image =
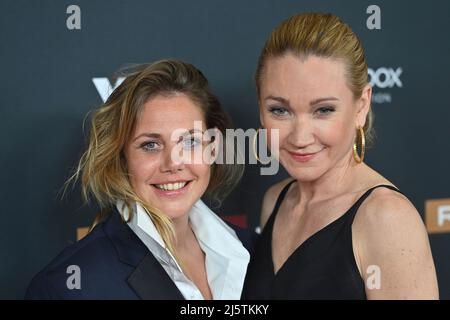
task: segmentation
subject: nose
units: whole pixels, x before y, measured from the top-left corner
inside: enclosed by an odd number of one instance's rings
[[[164,153],[160,168],[162,172],[175,173],[184,169],[184,163],[182,158],[179,154],[177,150],[172,148],[167,148]]]
[[[294,123],[289,133],[288,138],[289,143],[297,148],[304,148],[314,143],[315,141],[314,131],[311,122],[306,119],[302,119],[298,118]]]

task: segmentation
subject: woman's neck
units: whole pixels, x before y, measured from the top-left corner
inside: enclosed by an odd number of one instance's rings
[[[192,241],[196,241],[195,235],[189,222],[188,213],[182,216],[172,220],[176,239],[175,240],[175,250],[179,251],[188,249],[192,243]]]
[[[365,168],[365,164],[358,164],[351,158],[345,157],[333,167],[317,179],[312,181],[301,181],[297,180],[298,188],[296,194],[297,198],[296,201],[298,205],[307,203],[320,201],[343,193],[348,191],[354,184],[355,179],[359,172]]]

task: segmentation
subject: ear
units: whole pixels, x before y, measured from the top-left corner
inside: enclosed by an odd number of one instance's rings
[[[362,127],[364,126],[366,121],[367,115],[369,113],[371,105],[372,88],[370,85],[366,85],[363,90],[362,93],[361,97],[357,100],[357,106],[356,123],[356,127]]]

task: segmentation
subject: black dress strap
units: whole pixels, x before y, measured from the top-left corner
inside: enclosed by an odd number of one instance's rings
[[[285,197],[286,194],[291,184],[295,182],[296,181],[295,179],[291,181],[283,188],[278,197],[273,210],[268,220],[264,229],[267,229],[266,226],[271,225],[273,222],[280,206]]]
[[[400,190],[395,187],[391,185],[384,184],[380,184],[373,187],[367,190],[353,205],[348,211],[349,212],[346,213],[350,215],[345,218],[348,222],[352,223],[359,208],[366,198],[371,194],[374,189],[381,187],[385,187],[392,190],[400,193],[404,195]]]

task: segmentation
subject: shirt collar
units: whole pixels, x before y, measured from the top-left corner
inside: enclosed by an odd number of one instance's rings
[[[242,245],[234,230],[211,210],[202,200],[198,200],[194,205],[188,214],[196,238],[204,245],[213,250],[224,255],[237,256],[244,255],[242,248],[246,251]],[[128,224],[131,226],[138,227],[155,241],[161,247],[166,249],[166,245],[156,228],[152,220],[141,205],[135,203],[133,207],[134,214]],[[129,215],[128,209],[122,201],[118,201],[116,207],[126,221],[128,221]]]
[[[229,226],[208,207],[202,200],[198,200],[194,205],[188,214],[193,231],[206,257],[206,265],[208,280],[215,299],[239,299],[240,293],[242,289],[246,271],[250,256],[248,252],[242,244],[233,229]],[[140,204],[135,204],[133,208],[134,213],[128,223],[130,227],[153,254],[163,262],[181,271],[181,268],[171,253],[166,247],[164,242],[156,228],[152,220]],[[127,208],[119,201],[116,206],[126,221],[129,217]]]
[[[194,205],[189,214],[189,218],[191,222],[192,228],[197,238],[201,243],[203,245],[226,257],[233,257],[246,256],[245,252],[248,253],[241,243],[234,230],[225,222],[212,211],[209,207],[205,205],[203,201],[199,200]]]
[[[116,207],[123,217],[128,223],[129,226],[150,251],[157,258],[165,263],[177,268],[177,269],[181,270],[181,268],[176,261],[172,254],[167,248],[164,242],[152,220],[143,207],[135,202],[132,208],[134,214],[130,217],[128,209],[122,201],[117,201]]]

